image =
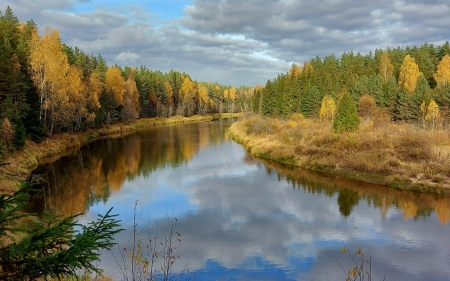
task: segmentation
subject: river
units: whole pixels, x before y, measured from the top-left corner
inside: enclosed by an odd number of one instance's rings
[[[406,280],[450,280],[450,198],[402,191],[287,167],[272,162],[255,159],[227,136],[227,130],[233,119],[224,119],[209,122],[156,127],[120,138],[96,141],[55,162],[38,168],[34,173],[41,173],[46,180],[41,186],[44,192],[34,196],[30,209],[41,214],[44,210],[66,215],[83,212],[80,223],[92,221],[112,207],[126,230],[116,236],[119,245],[110,252],[103,252],[100,266],[106,274],[120,281],[125,277],[119,266],[130,260],[129,254],[133,240],[134,216],[139,223],[137,239],[145,250],[158,229],[158,239],[162,239],[168,226],[176,227],[172,243],[174,263],[170,273],[174,278],[184,271],[183,279],[208,280],[345,280],[345,273],[352,265],[350,254],[359,261],[356,251],[360,247],[371,264],[372,280]],[[160,253],[156,260],[157,265],[163,258]],[[351,251],[342,253],[344,245]]]

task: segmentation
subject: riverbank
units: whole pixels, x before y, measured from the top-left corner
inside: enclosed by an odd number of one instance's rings
[[[31,173],[39,165],[52,162],[62,157],[71,153],[86,144],[100,139],[109,138],[121,137],[146,128],[157,126],[186,123],[209,121],[218,118],[224,118],[237,117],[241,115],[237,113],[233,114],[223,113],[225,114],[214,114],[202,116],[197,115],[188,118],[186,117],[176,116],[168,118],[159,117],[157,118],[139,119],[128,124],[120,123],[115,124],[96,129],[90,129],[83,132],[71,132],[54,134],[44,139],[41,143],[37,143],[27,140],[25,146],[22,150],[9,155],[5,159],[1,159],[0,163],[9,163],[8,165],[0,166],[0,193],[11,193],[17,190],[21,184]]]
[[[428,193],[450,195],[450,132],[443,130],[428,131],[420,129],[410,124],[398,124],[377,120],[362,124],[357,132],[341,134],[334,133],[331,129],[331,123],[306,119],[300,115],[295,115],[289,119],[285,120],[261,117],[257,115],[248,116],[233,124],[229,129],[230,136],[236,141],[241,144],[252,154],[261,158],[271,159],[282,163],[312,170],[334,174],[361,181],[385,185],[399,189],[403,189]]]

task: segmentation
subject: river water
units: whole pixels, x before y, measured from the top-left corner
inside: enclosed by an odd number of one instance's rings
[[[88,223],[113,207],[125,230],[116,236],[119,245],[110,252],[103,252],[99,267],[117,280],[123,280],[125,275],[119,268],[131,259],[129,255],[134,240],[141,245],[142,253],[156,241],[162,246],[161,239],[169,235],[165,231],[170,226],[174,227],[171,255],[174,263],[170,275],[177,278],[182,271],[184,279],[207,280],[345,280],[345,273],[352,265],[351,254],[359,264],[360,256],[355,253],[360,246],[371,266],[373,280],[406,280],[450,280],[450,198],[395,190],[381,186],[362,183],[284,166],[271,162],[255,159],[242,147],[227,136],[227,129],[234,120],[225,119],[210,122],[157,127],[120,138],[97,141],[55,162],[38,168],[35,172],[42,173],[46,181],[42,185],[44,192],[34,196],[30,209],[40,213],[45,210],[67,215],[83,212],[80,223]],[[160,269],[163,253],[155,257],[156,269]],[[140,234],[133,236],[134,222],[138,222],[136,229]],[[345,245],[350,252],[341,252]]]

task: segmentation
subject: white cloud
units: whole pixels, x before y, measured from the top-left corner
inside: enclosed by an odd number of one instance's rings
[[[115,58],[115,60],[119,61],[126,64],[132,64],[136,62],[140,57],[138,54],[127,51],[128,52],[122,52],[118,55]]]

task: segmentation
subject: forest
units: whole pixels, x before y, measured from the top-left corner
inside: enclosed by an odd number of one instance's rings
[[[81,131],[119,122],[129,122],[138,118],[203,115],[210,113],[250,111],[254,88],[229,86],[216,83],[195,81],[187,74],[172,70],[166,73],[156,70],[151,70],[144,66],[137,67],[129,66],[123,67],[116,65],[109,67],[101,55],[86,54],[77,47],[68,46],[61,41],[58,30],[47,27],[42,35],[35,23],[31,20],[25,23],[19,21],[9,6],[4,12],[0,11],[0,98],[0,156],[19,150],[24,146],[26,139],[39,142],[46,136],[56,132]]]
[[[333,54],[322,58],[316,57],[311,59],[300,66],[294,64],[287,73],[278,75],[275,79],[268,81],[262,91],[257,91],[254,97],[253,110],[266,116],[286,118],[295,113],[299,113],[308,118],[333,119],[339,99],[347,92],[351,95],[353,102],[357,105],[360,117],[372,114],[374,108],[387,115],[391,121],[403,121],[424,124],[429,123],[433,126],[448,124],[450,100],[450,46],[447,42],[441,46],[435,46],[426,43],[419,47],[394,48],[378,49],[365,55],[351,51],[343,53],[339,59]]]

